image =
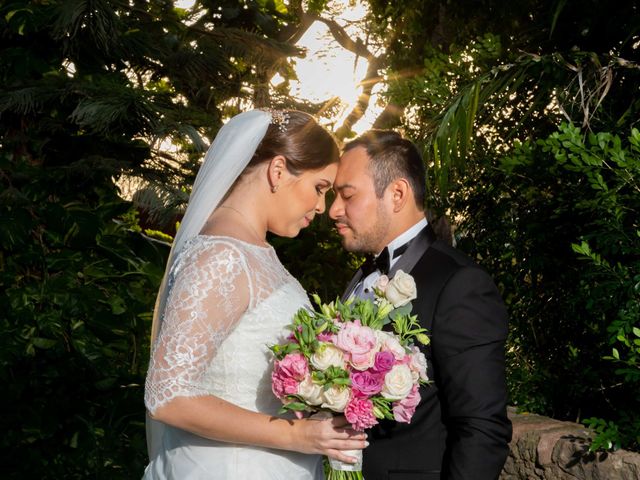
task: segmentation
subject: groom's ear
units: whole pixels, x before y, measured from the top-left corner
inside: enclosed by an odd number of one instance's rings
[[[388,187],[388,193],[390,194],[394,212],[398,212],[402,210],[407,203],[412,197],[413,193],[411,189],[410,185],[406,179],[402,178],[398,178],[391,183]]]

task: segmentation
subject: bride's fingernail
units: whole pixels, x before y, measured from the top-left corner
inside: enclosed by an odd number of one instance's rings
[[[365,444],[365,448],[369,446],[369,442],[367,441],[365,441],[364,446]]]

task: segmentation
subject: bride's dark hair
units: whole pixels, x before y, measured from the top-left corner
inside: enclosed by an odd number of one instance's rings
[[[287,160],[287,168],[292,175],[297,175],[306,170],[316,170],[338,161],[339,157],[339,150],[336,142],[331,134],[317,123],[310,114],[295,110],[281,110],[271,114],[273,119],[247,168],[253,167],[278,155],[284,156]]]

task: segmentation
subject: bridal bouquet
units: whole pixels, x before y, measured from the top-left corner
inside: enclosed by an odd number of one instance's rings
[[[392,280],[382,275],[374,287],[375,300],[350,298],[344,302],[323,303],[317,295],[312,296],[316,305],[313,309],[299,309],[289,327],[292,332],[284,343],[269,347],[276,357],[272,378],[272,391],[284,403],[280,413],[292,411],[301,417],[304,412],[342,413],[355,430],[362,431],[377,424],[380,418],[409,423],[420,400],[419,386],[428,382],[425,357],[415,343],[429,344],[425,329],[420,327],[416,317],[411,315],[411,301],[417,297],[414,278],[399,270]],[[326,476],[328,480],[351,480],[362,479],[361,460],[356,466],[331,460]],[[361,450],[351,452],[354,456],[361,455]]]

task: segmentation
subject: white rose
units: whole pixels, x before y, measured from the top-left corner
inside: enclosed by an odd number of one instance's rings
[[[387,286],[385,293],[386,298],[397,308],[405,305],[417,297],[416,285],[412,276],[403,272],[402,270],[398,270]]]
[[[392,400],[400,400],[406,397],[410,392],[414,383],[412,373],[408,365],[400,364],[395,366],[385,375],[384,384],[381,393],[383,397]]]
[[[323,392],[324,401],[321,406],[327,408],[337,412],[343,412],[350,397],[350,390],[345,387],[335,385],[328,389]]]
[[[299,385],[298,394],[300,396],[308,403],[312,405],[320,405],[323,401],[323,387],[317,384],[312,380],[311,376],[307,376]]]
[[[421,352],[419,348],[414,346],[411,356],[410,368],[414,374],[414,378],[418,379],[418,378],[424,381],[428,381],[427,368],[427,361],[425,355]]]
[[[323,371],[332,366],[344,368],[345,366],[345,360],[342,351],[332,344],[328,343],[323,343],[310,358],[310,364],[317,369]]]
[[[406,353],[405,348],[401,345],[396,337],[393,333],[385,331],[377,330],[375,332],[379,346],[379,350],[383,350],[390,351],[395,356],[396,360],[400,360],[405,357]]]

